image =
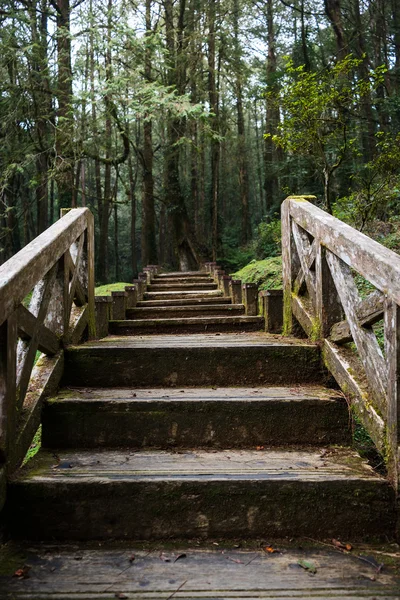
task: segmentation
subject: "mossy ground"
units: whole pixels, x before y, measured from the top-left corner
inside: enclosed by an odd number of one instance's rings
[[[131,283],[121,282],[117,282],[115,283],[111,283],[96,287],[95,290],[95,295],[97,296],[110,295],[114,291],[124,291],[126,286],[132,285]]]
[[[260,290],[275,289],[282,289],[282,258],[278,256],[276,257],[272,257],[259,261],[252,261],[247,265],[232,275],[233,279],[239,279],[244,283],[256,283]]]

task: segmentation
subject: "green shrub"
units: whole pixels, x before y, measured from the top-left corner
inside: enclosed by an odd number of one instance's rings
[[[243,283],[256,283],[259,287],[260,290],[273,289],[282,289],[282,260],[280,256],[275,256],[259,261],[254,260],[240,270],[233,274],[232,275],[233,278],[242,280]]]

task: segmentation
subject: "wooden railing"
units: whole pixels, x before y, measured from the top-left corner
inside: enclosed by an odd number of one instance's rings
[[[94,233],[93,216],[87,208],[69,210],[62,218],[0,267],[0,503],[6,475],[21,463],[40,423],[41,404],[44,396],[57,387],[63,370],[63,346],[68,343],[77,343],[86,329],[90,338],[95,334],[94,305]]]
[[[297,321],[310,338],[321,341],[325,365],[334,376],[379,450],[385,459],[391,481],[397,488],[399,479],[398,427],[400,412],[399,392],[400,338],[400,256],[310,203],[305,197],[288,197],[282,205],[282,238],[284,297],[284,333],[289,334]],[[381,344],[377,339],[374,326],[381,321]],[[359,291],[360,287],[372,290],[367,296]]]

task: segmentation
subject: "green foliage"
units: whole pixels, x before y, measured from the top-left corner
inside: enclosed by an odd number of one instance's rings
[[[280,255],[281,251],[281,221],[277,219],[269,222],[262,222],[258,227],[257,236],[252,245],[255,255],[258,260],[270,257],[274,257]]]
[[[395,135],[387,132],[379,132],[376,136],[377,142],[376,147],[377,153],[373,160],[359,168],[357,172],[351,176],[352,185],[355,189],[347,196],[341,198],[335,203],[334,213],[337,217],[349,222],[361,231],[370,222],[375,219],[386,219],[390,213],[397,213],[400,194],[400,134]]]
[[[42,433],[42,426],[40,425],[34,437],[26,455],[24,459],[23,464],[24,465],[31,459],[35,456],[40,449],[41,445]]]
[[[282,289],[282,260],[280,256],[276,256],[264,260],[258,261],[254,260],[237,272],[231,275],[233,278],[242,280],[243,283],[256,283],[259,287],[260,290],[275,289]]]

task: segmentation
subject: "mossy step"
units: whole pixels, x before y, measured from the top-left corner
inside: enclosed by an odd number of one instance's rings
[[[153,447],[162,448],[175,447],[254,448],[258,446],[282,445],[282,439],[288,444],[351,444],[351,436],[347,405],[343,397],[321,386],[298,386],[294,388],[281,387],[239,388],[187,388],[181,389],[161,388],[153,389],[123,388],[105,389],[71,388],[65,389],[45,404],[43,415],[42,442],[45,447],[80,448],[119,447]]]
[[[66,385],[115,387],[122,386],[180,386],[287,385],[322,381],[325,375],[318,346],[310,342],[253,332],[245,333],[234,333],[177,335],[173,334],[163,335],[158,334],[112,337],[67,348],[65,352],[65,366],[64,381]]]
[[[11,524],[11,533],[25,538],[87,540],[124,539],[151,540],[201,537],[246,538],[265,536],[294,538],[305,536],[317,539],[367,540],[371,538],[394,539],[396,523],[395,493],[386,480],[378,475],[352,450],[338,448],[312,449],[304,448],[284,449],[244,450],[174,452],[152,451],[131,452],[124,450],[41,451],[9,485],[7,522]]]
[[[230,304],[232,301],[230,297],[225,297],[221,295],[219,296],[204,296],[190,298],[186,297],[178,299],[150,300],[139,301],[137,304],[137,307],[151,307],[156,306],[160,307],[179,306],[184,306],[182,307],[191,306],[211,305],[220,304]]]
[[[4,549],[5,557],[0,573],[3,600],[113,600],[117,597],[141,600],[166,600],[170,599],[201,600],[275,599],[286,600],[333,600],[398,600],[400,585],[399,571],[393,563],[397,547],[380,545],[356,546],[351,553],[341,553],[330,544],[314,544],[308,540],[301,544],[267,538],[275,552],[266,552],[264,537],[259,544],[245,543],[239,544],[205,541],[171,543],[103,544],[62,544],[35,544],[34,548],[18,543]],[[14,572],[25,564],[31,565],[28,578],[13,577]],[[385,563],[377,576],[374,562],[378,565]]]
[[[245,309],[243,304],[202,304],[174,306],[146,306],[146,302],[143,306],[127,309],[126,314],[127,319],[141,319],[148,318],[152,319],[165,318],[178,318],[187,317],[210,316],[220,316],[239,315],[244,314]]]
[[[212,282],[190,283],[152,283],[146,287],[149,292],[153,292],[184,291],[193,291],[214,290],[218,289],[218,285],[211,281]]]
[[[140,332],[151,332],[170,331],[173,333],[197,331],[254,331],[262,330],[264,326],[264,318],[259,316],[236,315],[238,316],[212,316],[186,317],[168,318],[140,319],[113,321],[109,321],[109,329],[110,333],[118,335],[129,335]]]
[[[210,298],[223,296],[222,291],[218,290],[203,290],[201,291],[171,291],[145,292],[144,297],[145,300],[176,300],[180,299],[201,298],[207,299]]]

